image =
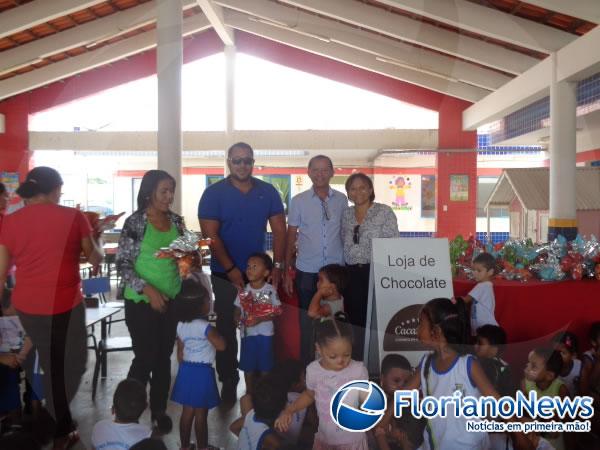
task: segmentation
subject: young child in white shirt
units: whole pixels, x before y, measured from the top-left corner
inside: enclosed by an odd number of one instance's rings
[[[471,335],[476,337],[476,332],[478,328],[488,324],[498,326],[494,313],[495,309],[495,298],[493,288],[492,280],[495,274],[495,270],[496,260],[490,253],[482,253],[474,259],[472,264],[473,274],[477,284],[467,295],[463,297],[464,301],[471,306],[471,315],[470,319],[471,329]]]
[[[308,311],[308,316],[314,319],[323,318],[333,318],[339,312],[344,312],[344,300],[341,294],[345,285],[345,270],[341,265],[335,264],[330,264],[321,268],[318,273],[317,290],[311,301]]]
[[[274,421],[284,408],[286,404],[286,387],[284,381],[270,373],[258,379],[255,384],[252,394],[242,397],[245,401],[240,401],[240,406],[242,417],[231,425],[230,430],[239,437],[237,450],[253,450],[280,449],[284,440],[274,431]]]
[[[253,385],[258,376],[264,375],[272,370],[274,365],[273,335],[274,331],[273,315],[260,318],[253,318],[251,323],[247,319],[241,327],[241,342],[239,368],[244,371],[247,393],[252,393]],[[281,304],[275,289],[267,280],[273,267],[272,257],[264,253],[255,253],[249,257],[246,271],[246,275],[249,282],[246,286],[246,291],[252,294],[255,299],[267,297],[273,306],[280,306]],[[236,307],[234,314],[234,320],[238,325],[242,317],[241,300],[239,294],[234,303]]]
[[[574,397],[579,394],[579,384],[582,368],[582,362],[577,357],[578,343],[577,336],[571,332],[566,331],[557,333],[552,339],[554,350],[559,352],[563,361],[563,365],[559,377],[567,387],[570,397]]]
[[[216,352],[225,350],[226,346],[225,340],[207,320],[210,309],[210,293],[198,278],[187,278],[182,283],[181,289],[175,300],[175,311],[178,322],[177,329],[177,351],[179,367],[171,396],[171,400],[183,406],[180,421],[180,432],[181,450],[188,450],[193,448],[204,450],[212,447],[208,445],[208,427],[207,418],[209,410],[217,406],[220,402],[215,374],[214,364],[216,356]],[[197,438],[195,446],[191,445],[190,439],[193,427]]]
[[[140,441],[151,436],[151,430],[149,426],[138,423],[140,417],[147,406],[147,399],[145,387],[135,379],[126,379],[119,383],[114,394],[112,411],[114,415],[114,420],[102,420],[94,426],[91,439],[93,450],[121,450],[125,448],[129,448]]]
[[[9,424],[19,426],[21,421],[21,411],[20,386],[21,382],[20,373],[20,367],[24,367],[32,348],[32,342],[26,335],[15,309],[11,302],[10,290],[5,289],[0,304],[0,415],[7,415],[3,425]],[[27,370],[28,382],[33,386],[33,373]],[[35,402],[38,412],[41,404],[39,400]],[[41,397],[39,390],[36,399]]]
[[[304,366],[299,360],[287,359],[289,360],[280,361],[269,375],[271,380],[284,388],[287,393],[287,405],[292,405],[306,388],[306,371]],[[307,440],[306,432],[311,430],[304,430],[304,422],[307,417],[308,407],[298,411],[294,414],[289,429],[284,433],[278,433],[278,436],[284,444],[298,444],[301,442],[306,446],[309,446],[307,442],[303,442]],[[233,422],[230,429],[233,433],[239,436],[244,424],[247,413],[254,409],[253,396],[249,394],[245,394],[240,400],[240,409],[242,417]],[[310,417],[309,421],[316,423],[316,414],[315,417]],[[272,385],[270,389],[275,389]]]

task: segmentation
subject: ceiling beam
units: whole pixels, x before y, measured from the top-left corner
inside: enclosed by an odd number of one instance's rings
[[[455,56],[516,75],[522,73],[537,63],[538,59],[492,44],[431,25],[396,14],[391,14],[385,10],[356,1],[340,0],[280,0],[280,2],[323,15],[369,30]]]
[[[574,1],[556,0],[527,0],[527,3],[573,17],[579,18],[594,23],[600,23],[600,3],[596,0],[578,0]]]
[[[157,44],[156,30],[152,30],[113,44],[58,62],[24,74],[0,81],[0,100],[28,91],[77,74],[124,58],[154,48]],[[187,36],[210,28],[208,20],[202,15],[196,15],[183,20],[183,35]]]
[[[494,90],[510,81],[510,77],[495,71],[479,67],[469,63],[425,49],[419,48],[379,35],[331,20],[323,18],[264,0],[216,0],[221,6],[248,14],[261,19],[265,19],[265,24],[310,36],[319,36],[338,44],[372,54],[376,58],[388,61],[388,63],[414,69],[423,73],[438,75],[446,80],[452,79],[490,90]]]
[[[523,74],[512,80],[504,86],[463,111],[463,129],[473,130],[480,126],[501,118],[537,100],[549,95],[552,71],[551,58],[547,58]],[[576,82],[586,78],[600,71],[600,27],[597,27],[556,53],[557,63],[557,81],[569,81]]]
[[[0,60],[0,75],[29,65],[44,58],[81,46],[92,46],[99,43],[156,21],[156,7],[155,2],[150,2],[128,9],[46,37],[2,52]],[[196,0],[184,0],[184,10],[196,7]]]
[[[0,13],[0,38],[11,35],[43,23],[104,2],[105,0],[37,0]]]
[[[230,10],[226,10],[224,15],[225,23],[231,27],[293,47],[387,76],[413,84],[438,92],[472,102],[476,101],[484,97],[490,91],[460,82],[453,82],[431,75],[379,61],[371,55],[334,42],[324,42],[321,37],[304,35],[298,33],[251,20],[246,14]]]
[[[540,52],[550,53],[563,47],[577,38],[577,36],[548,26],[494,9],[479,5],[463,0],[378,0],[379,3],[394,7],[438,21],[458,28]]]
[[[196,0],[198,4],[216,32],[226,46],[234,46],[235,42],[233,30],[225,25],[223,21],[223,13],[221,7],[213,2],[212,0]]]
[[[184,131],[183,136],[183,151],[206,151],[226,148],[232,142],[242,141],[251,142],[255,149],[268,150],[350,150],[407,148],[412,149],[435,149],[438,144],[437,130],[398,130],[383,129],[379,130],[254,130],[234,131],[233,136],[225,132],[200,132]],[[29,132],[29,149],[38,150],[112,151],[126,150],[131,151],[156,151],[157,147],[156,131],[126,132]]]

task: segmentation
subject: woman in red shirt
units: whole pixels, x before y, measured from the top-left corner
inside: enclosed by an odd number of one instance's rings
[[[37,167],[29,172],[24,182],[19,187],[16,193],[26,201],[23,208],[4,218],[0,235],[0,291],[4,287],[10,260],[16,265],[16,282],[12,295],[12,300],[27,334],[37,348],[44,373],[44,388],[48,410],[56,422],[54,449],[68,448],[78,439],[68,405],[76,393],[86,367],[87,353],[85,315],[80,286],[79,261],[82,252],[91,264],[98,265],[102,259],[101,251],[94,241],[92,228],[86,218],[79,210],[60,206],[62,179],[57,171],[48,167]]]

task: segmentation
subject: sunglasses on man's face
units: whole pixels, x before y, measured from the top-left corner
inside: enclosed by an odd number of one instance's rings
[[[255,161],[253,158],[248,157],[246,158],[229,158],[229,161],[234,165],[239,165],[243,164],[248,166],[252,166],[253,165]]]

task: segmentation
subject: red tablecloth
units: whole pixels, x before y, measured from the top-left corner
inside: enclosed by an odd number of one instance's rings
[[[580,352],[586,350],[590,347],[588,336],[590,325],[596,321],[600,321],[600,282],[594,280],[554,282],[544,282],[533,280],[525,283],[500,279],[494,281],[495,307],[495,317],[507,333],[509,345],[505,353],[505,358],[513,367],[513,373],[520,376],[530,350],[537,346],[547,344],[556,332],[567,330],[575,333],[579,339]],[[475,283],[471,281],[454,280],[454,296],[467,295]]]
[[[494,280],[494,290],[496,302],[495,317],[507,333],[509,344],[503,357],[512,365],[515,378],[520,378],[530,350],[538,346],[547,345],[554,334],[560,331],[566,330],[574,332],[579,338],[580,352],[589,349],[588,332],[591,324],[596,321],[600,321],[600,281],[589,281],[542,282],[535,280],[525,283],[502,280]],[[276,321],[275,347],[278,359],[299,358],[299,333],[298,301],[295,295],[288,297],[280,288],[279,292],[285,311]],[[455,296],[465,295],[471,290],[475,283],[471,281],[455,280],[453,284]]]

